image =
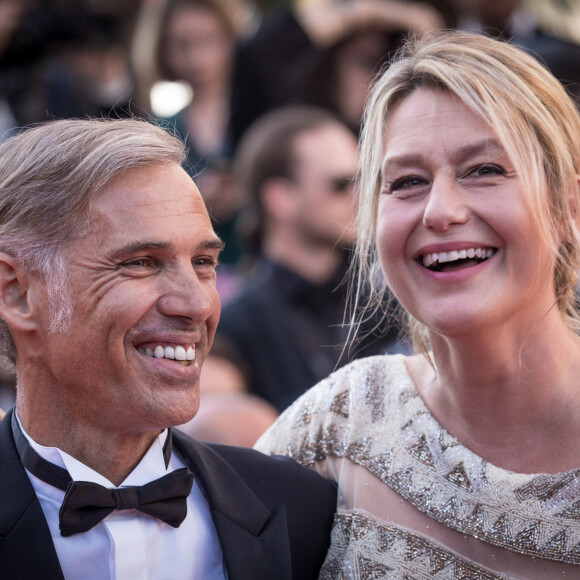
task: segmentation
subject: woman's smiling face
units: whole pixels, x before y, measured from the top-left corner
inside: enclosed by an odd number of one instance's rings
[[[442,90],[420,88],[400,102],[389,118],[385,131],[377,232],[377,241],[380,260],[390,286],[399,300],[413,316],[434,332],[449,336],[458,336],[487,328],[497,329],[499,324],[516,324],[529,329],[529,322],[538,320],[556,303],[553,283],[554,261],[521,190],[521,185],[513,164],[491,128],[454,96]]]

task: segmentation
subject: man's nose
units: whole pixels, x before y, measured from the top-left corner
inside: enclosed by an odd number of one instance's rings
[[[158,301],[159,311],[166,316],[187,318],[196,323],[204,322],[213,314],[216,307],[216,301],[213,296],[217,291],[215,285],[215,279],[200,278],[191,263],[179,267],[167,274],[163,282],[162,295]]]
[[[423,224],[425,228],[442,232],[446,231],[453,225],[465,223],[469,217],[469,209],[466,204],[465,193],[452,177],[442,176],[434,179],[427,200],[423,215]]]

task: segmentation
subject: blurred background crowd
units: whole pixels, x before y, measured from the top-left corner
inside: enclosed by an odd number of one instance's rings
[[[369,318],[352,348],[342,348],[348,336],[345,275],[353,241],[352,223],[358,134],[368,86],[408,35],[422,35],[441,28],[459,28],[489,34],[519,45],[545,63],[580,103],[580,0],[294,0],[131,0],[0,0],[0,140],[24,126],[57,118],[141,116],[164,125],[188,143],[188,167],[208,205],[215,229],[227,243],[217,277],[224,310],[214,347],[202,373],[202,402],[199,416],[183,428],[199,439],[249,446],[298,395],[353,357],[407,350],[406,338],[398,335],[396,322]],[[5,370],[0,386],[0,408],[9,409],[14,403],[14,378]]]

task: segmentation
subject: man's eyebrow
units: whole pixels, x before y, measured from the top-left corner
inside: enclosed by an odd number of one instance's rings
[[[166,250],[171,248],[171,244],[168,242],[145,240],[132,242],[122,247],[117,249],[111,254],[111,258],[116,259],[122,258],[126,256],[130,256],[142,252],[150,250]]]
[[[225,246],[225,242],[218,237],[205,241],[198,245],[197,250],[216,250],[221,252]]]
[[[173,245],[169,242],[146,240],[132,242],[116,250],[111,255],[111,259],[116,260],[121,259],[127,256],[131,256],[143,252],[154,250],[160,251],[172,249]],[[225,243],[218,237],[202,241],[196,248],[197,251],[212,250],[216,250],[220,252],[224,249]]]

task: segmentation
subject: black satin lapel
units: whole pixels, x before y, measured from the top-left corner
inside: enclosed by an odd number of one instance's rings
[[[51,580],[64,580],[49,529],[41,508],[31,484],[21,463],[13,440],[10,421],[13,411],[10,411],[0,425],[0,578],[17,578],[21,580],[36,580],[40,578]]]
[[[220,541],[228,573],[229,580],[253,580],[262,579],[290,580],[292,567],[287,523],[284,507],[273,514],[250,488],[241,476],[215,451],[209,447],[185,436],[178,431],[174,431],[174,446],[182,454],[182,458],[197,478],[209,503],[213,519]]]
[[[214,522],[219,536],[229,580],[249,580],[264,579],[291,580],[292,576],[291,552],[289,543],[285,510],[283,508],[274,514],[262,531],[257,537],[221,513],[216,511],[212,513]]]
[[[222,514],[256,536],[260,533],[271,516],[270,511],[236,471],[217,453],[209,447],[186,436],[177,430],[173,431],[173,443],[175,447],[181,454],[183,460],[195,476],[212,509]]]

